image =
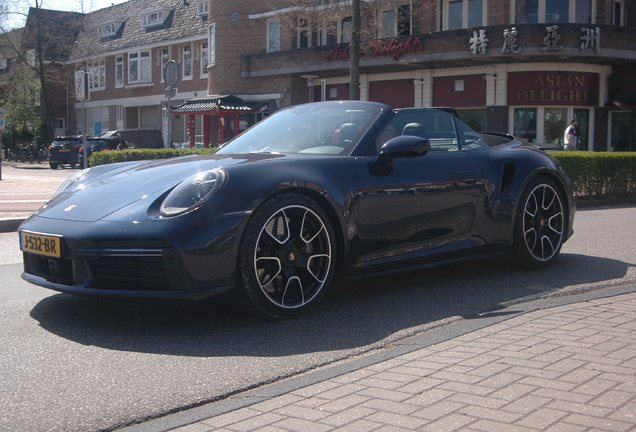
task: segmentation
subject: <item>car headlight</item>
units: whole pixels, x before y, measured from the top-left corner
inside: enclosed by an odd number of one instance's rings
[[[87,168],[77,172],[66,179],[53,195],[54,197],[58,195],[76,183],[82,180],[92,168]]]
[[[174,188],[165,198],[160,207],[160,214],[164,216],[173,216],[185,213],[194,209],[201,205],[211,197],[225,184],[227,177],[227,172],[222,169],[218,168],[212,170],[199,173],[188,178]]]

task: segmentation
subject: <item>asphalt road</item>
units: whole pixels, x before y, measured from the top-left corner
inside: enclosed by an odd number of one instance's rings
[[[342,284],[309,316],[280,323],[248,316],[229,302],[199,307],[114,304],[56,293],[31,286],[19,278],[21,267],[16,233],[0,233],[0,431],[77,431],[108,430],[194,406],[343,359],[381,349],[392,342],[451,321],[473,318],[477,313],[539,297],[574,293],[636,282],[636,206],[578,210],[574,237],[566,244],[558,261],[546,271],[522,272],[500,260],[465,263],[369,281]]]

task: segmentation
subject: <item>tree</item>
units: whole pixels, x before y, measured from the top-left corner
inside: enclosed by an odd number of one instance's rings
[[[4,37],[2,44],[13,50],[15,62],[12,66],[12,70],[23,68],[33,71],[40,85],[39,93],[40,97],[39,106],[40,113],[47,126],[48,141],[52,140],[55,134],[54,121],[54,112],[51,99],[52,89],[64,87],[66,76],[65,67],[63,63],[68,57],[81,27],[84,15],[80,13],[48,10],[43,8],[43,0],[33,0],[29,3],[22,0],[2,0],[5,7],[5,22],[0,24],[0,31]],[[20,22],[16,17],[21,17],[25,19],[23,36],[19,44],[9,37],[10,27]]]
[[[11,91],[7,93],[3,101],[3,105],[5,110],[5,121],[8,127],[12,130],[14,141],[21,144],[26,144],[34,140],[41,124],[41,119],[38,112],[38,108],[40,95],[40,85],[35,73],[31,70],[27,69],[22,69],[14,74],[9,80],[9,84]]]

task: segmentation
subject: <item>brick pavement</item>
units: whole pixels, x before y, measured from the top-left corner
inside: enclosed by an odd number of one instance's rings
[[[415,350],[269,398],[265,396],[255,403],[192,423],[172,430],[176,432],[231,431],[435,431],[573,431],[636,431],[636,293],[628,292],[620,295],[531,311],[483,328],[422,348]]]
[[[75,169],[65,169],[51,170],[47,163],[33,164],[2,161],[2,178],[0,182],[0,231],[2,231],[2,221],[25,219],[38,209],[52,197],[54,193],[64,180],[79,170]]]

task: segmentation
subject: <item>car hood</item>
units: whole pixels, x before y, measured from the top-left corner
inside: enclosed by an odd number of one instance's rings
[[[57,195],[36,213],[38,217],[87,222],[100,220],[125,207],[143,200],[149,202],[143,207],[146,208],[161,195],[192,175],[218,167],[227,168],[237,164],[262,162],[270,159],[284,157],[280,155],[259,154],[257,155],[222,155],[190,156],[158,161],[123,163],[95,167],[90,169],[85,177]]]

